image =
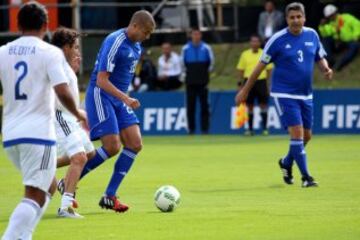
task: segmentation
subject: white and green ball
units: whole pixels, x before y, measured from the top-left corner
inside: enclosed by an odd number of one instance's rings
[[[179,205],[180,201],[180,194],[178,190],[174,187],[169,185],[167,185],[159,188],[155,193],[155,194],[154,198],[156,207],[163,212],[171,212],[175,210],[175,208]]]

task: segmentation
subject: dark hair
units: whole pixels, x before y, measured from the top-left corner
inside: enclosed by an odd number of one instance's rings
[[[47,11],[44,6],[39,3],[35,1],[30,1],[21,7],[17,16],[18,25],[19,29],[23,31],[32,30],[40,30],[43,26],[45,24],[48,22],[48,16]]]
[[[197,31],[201,32],[200,28],[197,26],[195,26],[191,28],[191,32]]]
[[[294,2],[292,3],[288,5],[287,5],[285,10],[286,16],[287,16],[290,11],[298,11],[302,12],[302,13],[305,17],[305,9],[303,4],[299,2]]]
[[[265,0],[265,3],[272,3],[275,7],[276,4],[274,0]]]
[[[56,46],[60,48],[64,47],[65,45],[69,45],[70,47],[75,43],[76,39],[80,37],[80,34],[76,31],[75,30],[63,27],[59,27],[54,33],[52,37],[51,43]]]
[[[258,38],[261,42],[261,37],[257,34],[255,33],[250,35],[250,39],[253,38]]]

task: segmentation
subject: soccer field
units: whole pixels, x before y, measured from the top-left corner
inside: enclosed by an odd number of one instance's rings
[[[88,176],[80,183],[77,196],[80,205],[79,212],[85,216],[83,220],[60,219],[55,216],[60,202],[60,196],[56,194],[37,230],[33,239],[127,239],[131,240],[162,239],[172,240],[267,239],[303,240],[308,239],[360,239],[360,135],[343,136],[315,136],[307,149],[310,171],[321,186],[317,188],[304,189],[300,187],[300,178],[296,167],[295,172],[295,184],[289,187],[283,184],[277,161],[288,149],[287,136],[252,137],[234,136],[192,136],[170,137],[144,137],[144,148],[120,189],[120,199],[131,207],[126,214],[117,214],[111,211],[100,209],[97,204],[111,175],[114,159],[108,161]],[[20,175],[16,171],[1,148],[0,157],[0,234],[4,232],[10,214],[21,198],[23,192]],[[181,193],[181,203],[174,213],[161,213],[154,207],[153,196],[156,189],[164,184],[171,184],[177,187]],[[63,177],[64,168],[56,174]]]

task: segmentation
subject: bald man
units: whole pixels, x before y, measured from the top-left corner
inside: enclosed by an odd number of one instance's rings
[[[118,154],[122,145],[122,151],[115,163],[114,170],[109,183],[104,194],[101,198],[99,204],[101,208],[110,209],[116,212],[124,212],[128,210],[128,206],[121,203],[117,197],[117,191],[122,181],[130,169],[136,156],[142,148],[142,140],[139,126],[139,122],[133,110],[140,106],[140,102],[136,99],[129,96],[126,93],[134,75],[136,66],[141,54],[141,43],[150,37],[156,26],[155,22],[151,14],[146,11],[142,10],[136,12],[132,17],[128,27],[114,32],[107,36],[103,42],[97,57],[94,69],[92,73],[86,95],[86,106],[89,122],[91,140],[101,140],[102,146],[96,150],[96,155],[90,160],[86,164],[81,175],[81,178],[100,165],[106,160]]]

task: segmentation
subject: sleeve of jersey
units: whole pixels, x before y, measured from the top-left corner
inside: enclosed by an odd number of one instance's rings
[[[106,72],[113,72],[117,58],[120,53],[120,47],[125,38],[125,35],[120,35],[120,36],[113,40],[114,39],[109,39],[105,40],[104,44],[100,51],[99,56],[99,71]]]
[[[327,54],[323,47],[323,46],[320,40],[318,35],[316,34],[317,47],[315,56],[315,60],[316,62],[324,58]]]
[[[61,50],[55,49],[52,54],[49,54],[49,57],[47,61],[47,72],[52,86],[56,86],[56,85],[69,82],[68,76],[66,75],[64,67],[65,67],[66,61],[66,60]]]
[[[268,64],[274,60],[273,58],[275,54],[276,49],[276,45],[274,43],[277,41],[273,41],[273,40],[271,37],[265,46],[262,55],[260,59],[261,62],[265,64]]]

